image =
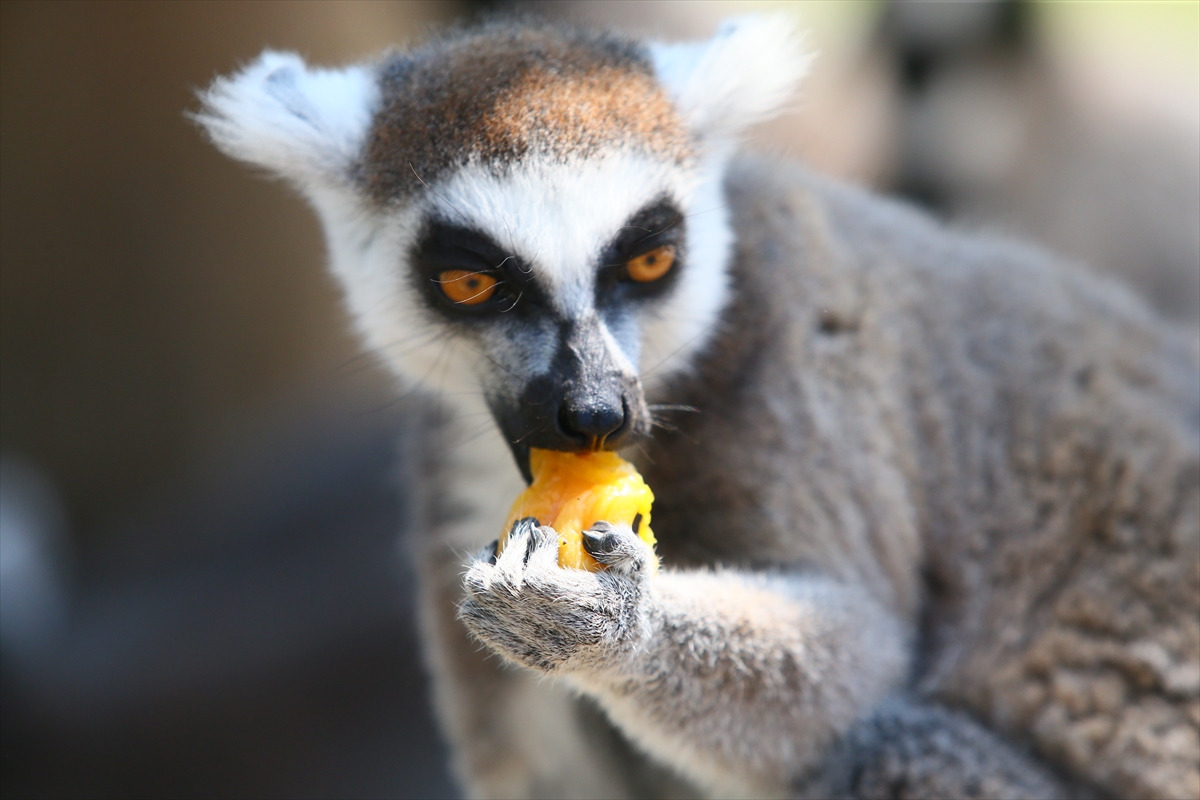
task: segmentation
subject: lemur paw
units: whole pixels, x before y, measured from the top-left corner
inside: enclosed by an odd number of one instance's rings
[[[647,572],[655,561],[654,553],[630,528],[615,526],[608,522],[600,521],[593,524],[592,528],[582,532],[584,549],[600,563],[622,574],[641,575]]]
[[[595,573],[558,566],[558,535],[529,517],[514,524],[503,552],[497,555],[493,544],[470,563],[464,579],[465,598],[457,614],[474,636],[510,660],[544,672],[570,672],[604,668],[637,644],[644,630],[644,584],[654,557],[652,552],[630,529],[599,522],[584,534],[584,547],[609,569]]]

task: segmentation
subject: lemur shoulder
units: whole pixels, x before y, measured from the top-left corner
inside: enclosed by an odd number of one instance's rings
[[[819,178],[790,163],[735,154],[739,134],[785,104],[809,59],[785,17],[738,19],[709,42],[674,46],[536,24],[485,24],[342,70],[310,69],[297,55],[270,53],[206,91],[199,119],[223,151],[289,178],[316,207],[360,334],[404,380],[440,394],[448,414],[449,502],[471,510],[425,532],[418,542],[422,622],[439,713],[465,787],[473,796],[727,795],[885,797],[1197,796],[1200,776],[1200,344],[1158,320],[1125,290],[1030,247],[957,233],[900,204]],[[528,469],[529,447],[574,450],[603,446],[634,458],[654,491],[661,571],[631,530],[598,525],[600,574],[559,568],[553,530],[519,524],[502,555],[489,546]],[[665,272],[632,269],[649,254],[666,261]]]

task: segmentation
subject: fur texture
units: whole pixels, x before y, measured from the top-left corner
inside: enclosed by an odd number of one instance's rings
[[[542,27],[488,26],[373,65],[326,74],[274,53],[208,92],[200,119],[223,150],[294,179],[319,211],[360,332],[403,378],[444,394],[447,416],[444,513],[420,542],[422,619],[440,712],[466,787],[474,796],[757,796],[936,797],[1196,796],[1200,784],[1200,343],[1187,340],[1110,284],[1023,246],[958,236],[905,207],[817,179],[795,166],[730,156],[740,130],[776,111],[808,63],[786,23],[749,19],[698,45],[651,45]],[[490,424],[527,415],[531,386],[558,404],[557,363],[572,380],[619,381],[625,417],[657,405],[693,407],[629,451],[655,492],[654,524],[664,568],[651,575],[644,546],[630,531],[599,525],[585,541],[609,570],[594,575],[557,567],[553,531],[519,522],[502,556],[487,548],[520,484],[521,438],[553,435],[554,418],[516,438]],[[475,317],[446,305],[413,254],[435,228],[467,231],[504,256],[479,267],[512,288],[512,304]],[[604,282],[620,231],[658,204],[670,211],[679,261],[665,290],[642,296]]]
[[[710,147],[715,143],[731,143],[748,127],[775,116],[791,98],[797,85],[809,69],[813,55],[804,49],[802,39],[793,22],[784,15],[762,15],[729,20],[721,26],[713,40],[702,43],[653,43],[650,48],[658,80],[665,86],[692,130],[702,135]]]
[[[219,147],[231,156],[292,178],[305,189],[318,184],[340,181],[359,155],[367,126],[378,100],[379,86],[371,68],[356,66],[338,70],[311,69],[295,54],[268,51],[234,77],[217,79],[201,96],[205,109],[196,117]]]
[[[493,171],[530,157],[545,160],[596,155],[615,143],[682,162],[692,155],[692,135],[658,83],[642,46],[615,36],[549,28],[492,26],[432,43],[413,52],[394,54],[381,65],[379,78],[384,99],[372,124],[360,175],[368,193],[380,202],[393,202],[422,188],[413,173],[430,182],[471,162]]]
[[[770,164],[748,162],[730,178],[739,246],[726,328],[701,360],[701,378],[681,380],[670,390],[672,401],[697,404],[703,413],[681,419],[679,432],[657,436],[644,465],[649,483],[677,487],[654,506],[661,553],[674,563],[822,563],[824,570],[866,587],[921,630],[913,691],[969,712],[1086,782],[1125,796],[1185,797],[1196,788],[1200,691],[1200,496],[1197,343],[1151,318],[1143,306],[1113,285],[1021,246],[954,235],[907,209]],[[747,445],[735,453],[712,445],[737,436]]]

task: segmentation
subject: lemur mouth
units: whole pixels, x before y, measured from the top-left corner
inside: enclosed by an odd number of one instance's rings
[[[591,402],[578,402],[569,395],[558,401],[535,382],[516,402],[490,401],[495,421],[508,442],[516,464],[527,483],[533,482],[529,461],[531,448],[575,452],[615,451],[629,444],[634,438],[647,432],[649,419],[638,385],[630,386],[631,391],[620,391],[606,403],[595,402],[599,393],[586,395]]]
[[[634,437],[648,432],[650,419],[639,377],[623,367],[611,350],[601,321],[595,314],[579,318],[560,321],[558,346],[545,371],[528,378],[514,394],[506,387],[488,400],[494,419],[510,445],[518,466],[528,483],[532,480],[529,464],[529,450],[535,448],[578,453],[603,450],[615,451],[627,445]]]
[[[527,485],[532,484],[533,478],[530,463],[530,455],[531,447],[523,443],[510,443],[510,447],[519,470]]]

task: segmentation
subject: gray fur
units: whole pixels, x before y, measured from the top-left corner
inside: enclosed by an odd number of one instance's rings
[[[1026,755],[1018,752],[968,717],[936,706],[916,704],[905,699],[895,699],[882,704],[880,708],[853,726],[829,753],[820,768],[796,783],[798,798],[890,798],[894,800],[914,800],[929,798],[1006,798],[1010,800],[1073,796],[1090,797],[1090,792],[1069,786]]]
[[[825,792],[848,796],[1070,796],[1090,791],[1140,797],[1189,797],[1197,786],[1200,646],[1197,494],[1200,411],[1199,348],[1114,286],[1026,247],[959,236],[908,209],[773,163],[742,160],[727,183],[739,240],[734,300],[697,369],[668,387],[664,398],[700,408],[649,445],[641,467],[656,492],[655,524],[666,569],[651,578],[573,573],[542,563],[524,591],[481,581],[479,563],[469,570],[463,618],[474,633],[508,658],[549,674],[595,700],[635,745],[714,791]],[[475,615],[484,586],[495,597],[486,623]]]
[[[609,528],[608,536],[618,540],[609,552],[595,552],[596,557],[611,568],[598,573],[558,568],[558,535],[550,528],[538,526],[535,520],[523,520],[515,524],[504,550],[494,561],[475,560],[464,578],[465,596],[458,615],[474,634],[508,659],[544,672],[604,674],[629,662],[631,650],[636,650],[649,636],[646,605],[641,598],[654,556],[632,531]]]
[[[1026,246],[959,235],[906,207],[819,179],[792,165],[738,158],[725,168],[725,192],[735,240],[729,300],[699,353],[648,400],[696,408],[629,451],[657,496],[652,517],[663,567],[655,572],[644,545],[627,529],[601,525],[584,541],[610,569],[594,574],[557,567],[555,532],[526,522],[517,525],[503,553],[464,557],[496,534],[488,520],[516,490],[507,444],[486,430],[452,470],[460,502],[479,502],[478,522],[456,507],[419,541],[421,612],[435,699],[467,790],[478,797],[598,797],[727,795],[905,797],[1121,795],[1148,799],[1200,796],[1200,342],[1166,324],[1116,285]],[[314,185],[337,254],[362,223]],[[269,165],[273,139],[247,126],[249,146],[230,152]],[[338,264],[353,296],[386,268]],[[360,324],[381,343],[388,318],[362,303]],[[366,144],[408,164],[391,133]],[[653,79],[637,64],[617,71],[643,89]],[[399,167],[366,181],[388,197]],[[536,87],[558,97],[555,70],[542,70]],[[639,124],[640,101],[618,105]],[[699,212],[687,220],[692,236],[707,223]],[[517,148],[505,157],[537,160],[537,152]],[[460,432],[478,428],[469,416],[451,423]],[[574,117],[554,135],[588,128]],[[442,170],[460,162],[434,153]]]

